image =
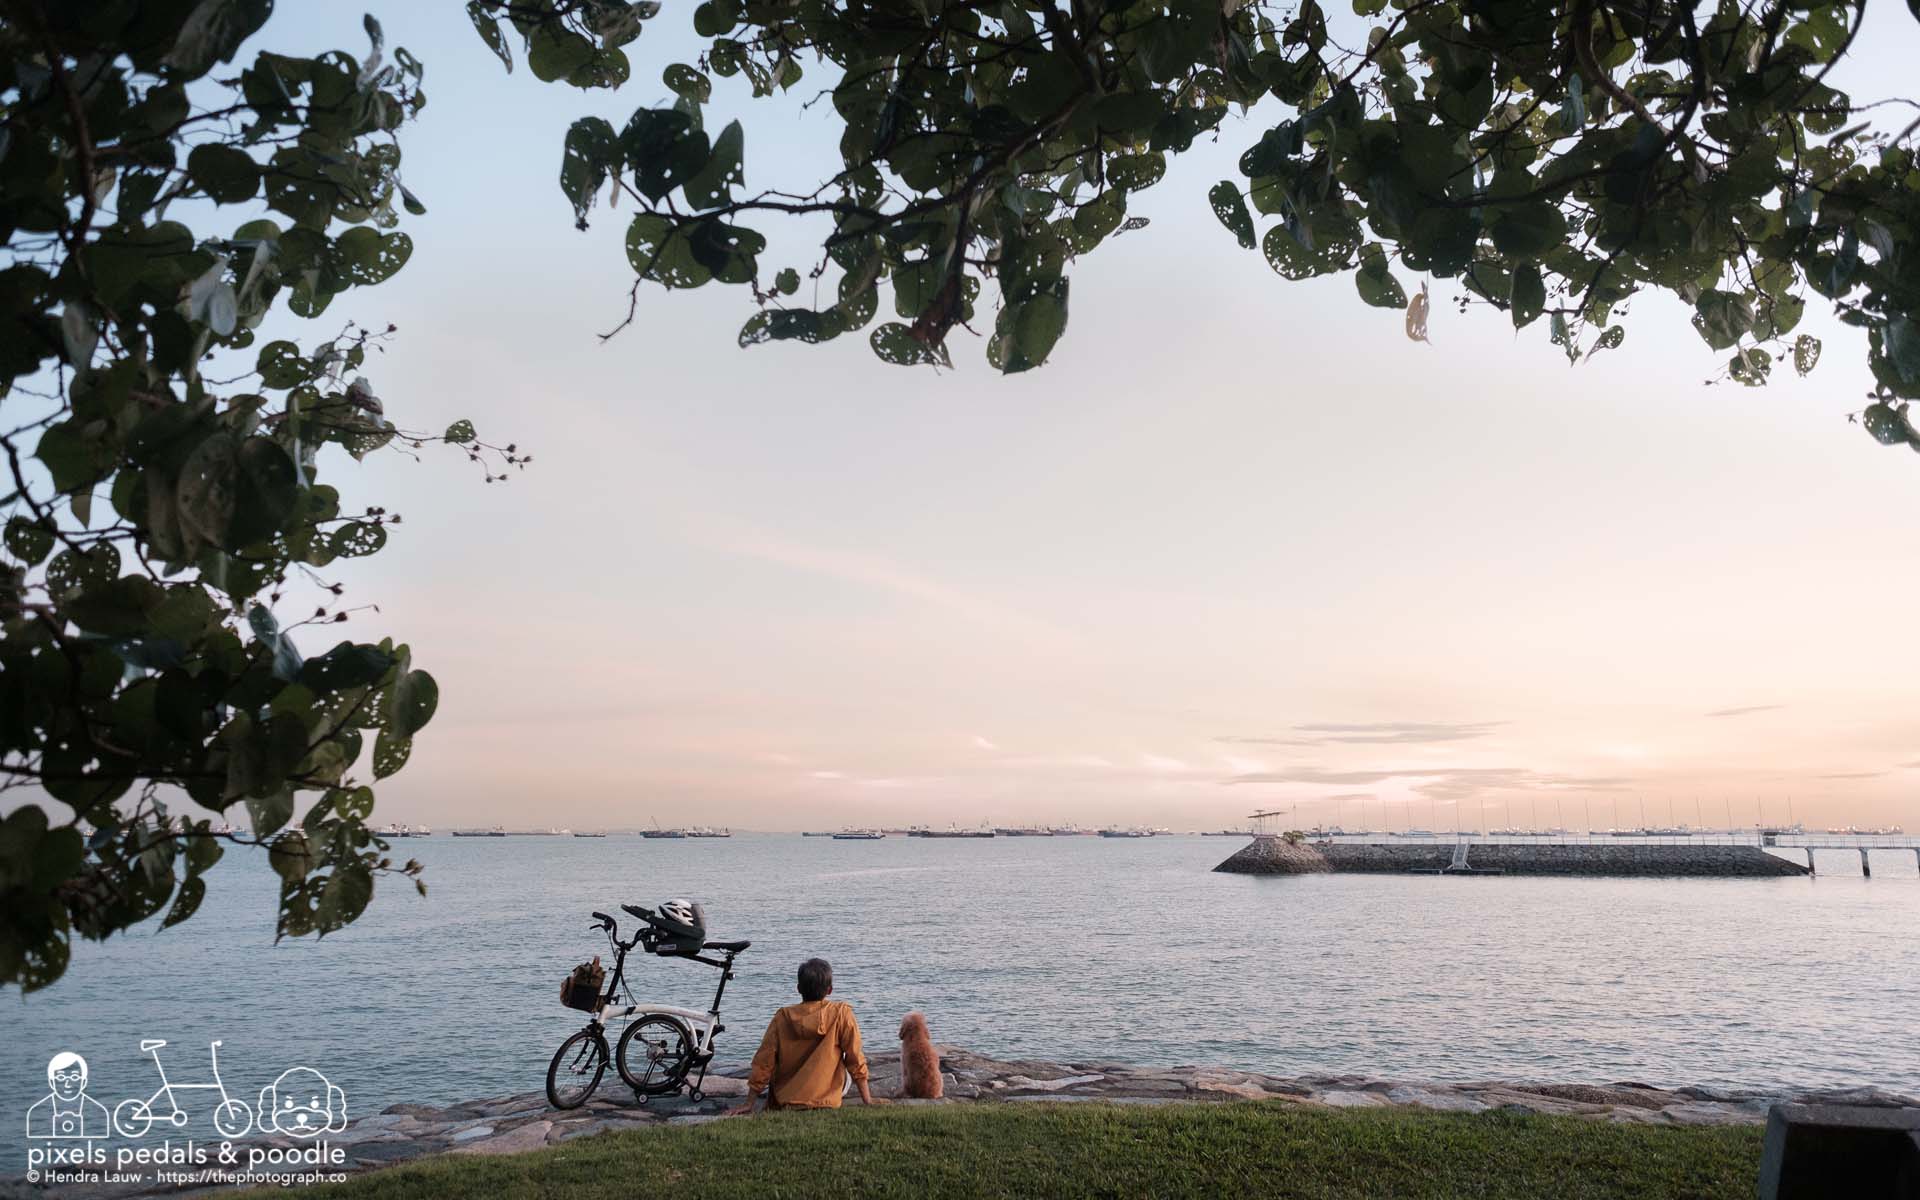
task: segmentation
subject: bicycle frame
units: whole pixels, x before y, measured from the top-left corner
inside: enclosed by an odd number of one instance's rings
[[[604,914],[595,913],[599,926],[607,935],[615,956],[613,973],[600,1000],[600,1007],[589,1015],[588,1027],[605,1047],[605,1030],[608,1022],[631,1017],[655,1015],[669,1016],[683,1023],[691,1034],[693,1055],[702,1081],[712,1056],[715,1036],[726,1028],[720,1021],[720,1007],[728,982],[735,978],[733,965],[741,949],[720,950],[721,958],[709,958],[703,954],[684,957],[721,970],[710,1009],[702,1011],[675,1005],[643,1002],[614,1004],[625,982],[624,972],[627,955],[643,941],[644,926],[635,930],[634,936],[626,941],[619,940],[616,920]],[[697,1095],[700,1083],[695,1081],[693,1094]]]

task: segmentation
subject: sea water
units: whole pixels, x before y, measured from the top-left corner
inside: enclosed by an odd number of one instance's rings
[[[7,994],[0,1058],[0,1120],[19,1128],[26,1107],[45,1093],[48,1058],[69,1049],[89,1060],[89,1093],[107,1104],[154,1094],[161,1078],[141,1039],[165,1039],[159,1059],[172,1083],[210,1083],[213,1040],[226,1092],[252,1106],[284,1070],[309,1066],[337,1086],[354,1117],[399,1101],[441,1102],[540,1090],[549,1056],[583,1018],[558,1004],[560,980],[575,963],[611,952],[587,915],[597,908],[632,924],[618,905],[687,897],[704,903],[713,938],[752,939],[725,997],[716,1067],[745,1063],[775,1007],[793,1001],[796,964],[816,954],[834,963],[837,997],[853,1004],[872,1049],[892,1048],[903,1013],[923,1010],[936,1039],[1000,1057],[1158,1065],[1223,1064],[1281,1075],[1348,1072],[1415,1080],[1635,1081],[1774,1089],[1871,1085],[1920,1094],[1920,883],[1912,851],[1879,853],[1869,880],[1852,852],[1823,853],[1819,877],[1753,880],[1327,875],[1264,879],[1211,872],[1241,841],[1203,837],[829,840],[784,834],[684,839],[448,836],[394,842],[426,865],[427,896],[392,878],[353,927],[322,939],[273,940],[276,880],[261,855],[235,849],[210,874],[208,899],[189,923],[76,946],[68,975],[40,994]],[[634,953],[628,971],[637,998],[706,1009],[718,978],[712,967]],[[195,1127],[208,1126],[218,1092],[177,1092]]]

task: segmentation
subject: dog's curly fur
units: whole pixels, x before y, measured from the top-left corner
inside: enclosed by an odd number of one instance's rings
[[[924,1015],[916,1011],[905,1015],[900,1028],[903,1095],[910,1098],[939,1099],[943,1096],[943,1083],[939,1057],[932,1043]]]

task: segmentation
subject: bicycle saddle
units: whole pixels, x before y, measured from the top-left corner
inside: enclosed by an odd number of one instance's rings
[[[750,947],[751,943],[748,939],[737,941],[708,941],[704,943],[703,948],[737,953]]]

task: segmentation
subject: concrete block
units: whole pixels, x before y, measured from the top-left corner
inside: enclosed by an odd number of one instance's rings
[[[1763,1152],[1760,1185],[1760,1200],[1920,1200],[1920,1108],[1818,1104],[1814,1105],[1777,1105],[1770,1110]]]

